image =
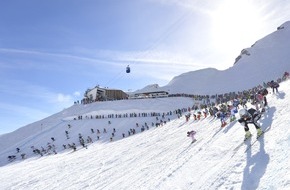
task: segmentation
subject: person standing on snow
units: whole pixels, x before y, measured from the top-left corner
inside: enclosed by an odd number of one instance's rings
[[[230,122],[237,120],[236,119],[235,115],[238,111],[237,107],[231,106],[229,108],[231,114],[230,118]]]
[[[256,103],[255,101],[256,110],[259,111],[260,111],[259,108],[261,108],[261,112],[265,112],[265,107],[268,106],[266,95],[268,94],[268,90],[267,89],[263,89],[259,91],[258,92],[255,96],[255,99]]]
[[[249,130],[248,124],[254,124],[255,127],[257,131],[257,137],[261,136],[263,132],[260,127],[260,125],[257,121],[261,118],[261,115],[255,109],[251,108],[249,110],[243,109],[242,108],[239,112],[240,118],[238,121],[243,127],[244,125],[245,135],[245,140],[251,137],[252,135]]]
[[[278,89],[279,85],[278,83],[272,80],[270,83],[270,87],[271,87],[274,95],[275,91],[277,92],[275,93],[278,93]]]
[[[194,136],[195,136],[196,132],[197,131],[191,130],[193,131],[188,131],[187,133],[187,137],[191,137],[192,138],[192,142],[193,144],[196,140]]]
[[[226,113],[222,111],[219,111],[218,113],[221,123],[221,127],[225,127],[227,124],[226,120],[225,122],[226,118]]]

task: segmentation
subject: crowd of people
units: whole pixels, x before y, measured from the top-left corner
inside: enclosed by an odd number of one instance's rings
[[[252,135],[250,132],[248,124],[253,124],[257,131],[257,137],[261,136],[263,132],[259,123],[258,122],[265,110],[268,105],[266,96],[269,94],[268,89],[271,88],[273,94],[278,93],[279,83],[288,79],[289,79],[289,73],[285,72],[281,80],[280,78],[276,81],[272,80],[272,81],[266,83],[262,86],[260,85],[242,93],[240,93],[236,96],[232,96],[230,100],[226,99],[227,101],[220,104],[218,106],[206,105],[202,105],[203,109],[203,112],[200,111],[197,112],[197,116],[193,113],[193,118],[198,121],[203,113],[204,117],[207,117],[207,113],[214,117],[220,118],[221,123],[221,127],[225,127],[227,124],[225,119],[230,118],[230,122],[235,121],[236,119],[235,114],[239,113],[240,117],[238,121],[244,127],[245,133],[245,140],[251,137]],[[194,135],[197,133],[193,130],[188,132],[188,136],[191,136],[193,141],[195,141]],[[247,109],[247,103],[251,103],[255,108],[251,108]],[[239,104],[243,107],[239,110]],[[209,106],[209,110],[207,110],[208,106]],[[187,121],[189,117],[188,115]]]
[[[253,124],[257,130],[257,135],[262,135],[261,127],[258,122],[267,105],[267,94],[269,93],[267,89],[271,88],[273,93],[278,93],[279,83],[289,78],[289,73],[285,72],[281,80],[273,81],[273,80],[264,84],[242,92],[234,93],[235,92],[215,96],[214,102],[210,100],[214,97],[204,96],[192,96],[198,103],[190,107],[173,110],[163,113],[154,112],[146,113],[147,112],[135,113],[109,114],[103,115],[85,115],[84,119],[109,119],[128,118],[149,117],[154,117],[155,121],[151,123],[151,127],[157,127],[165,125],[170,121],[170,118],[179,118],[184,115],[187,122],[192,116],[194,120],[201,120],[202,117],[212,117],[221,120],[221,127],[225,127],[227,124],[226,120],[230,117],[230,122],[236,120],[235,116],[238,112],[239,106],[242,106],[239,112],[240,117],[238,121],[240,124],[244,126],[245,134],[245,138],[249,138],[251,136],[248,124]],[[100,139],[101,134],[111,133],[109,138],[112,142],[117,133],[115,128],[110,127],[111,131],[107,131],[107,129],[103,127],[103,133],[98,129],[90,128],[90,135],[86,135],[86,139],[82,134],[79,133],[78,140],[77,142],[72,142],[62,145],[62,150],[69,149],[76,151],[79,146],[87,148],[89,144],[94,142],[93,138],[96,138],[96,141]],[[58,140],[51,136],[51,141],[44,147],[37,148],[31,145],[32,153],[40,156],[52,154],[57,154],[57,149],[54,143]],[[123,138],[133,135],[137,133],[137,128],[141,132],[151,129],[148,123],[139,124],[137,121],[136,126],[127,131],[127,135],[123,132],[119,135]],[[19,153],[21,159],[25,159],[28,156],[18,148],[16,150],[16,155],[8,155],[8,161],[14,161]],[[73,126],[71,124],[67,124],[67,128],[64,133],[64,138],[70,139],[70,130]],[[196,131],[189,131],[188,136],[192,138],[192,142],[196,141],[195,137]],[[247,109],[247,103],[250,103],[254,105],[256,109],[251,108]],[[83,116],[81,115],[72,120],[82,120]],[[111,120],[109,120],[107,124],[112,125]],[[90,137],[96,134],[96,137]]]

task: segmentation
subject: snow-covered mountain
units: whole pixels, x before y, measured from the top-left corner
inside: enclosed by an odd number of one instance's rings
[[[280,78],[284,72],[290,70],[290,55],[289,51],[290,47],[290,20],[277,28],[277,31],[270,34],[254,43],[252,47],[242,50],[238,60],[231,68],[221,71],[213,68],[209,68],[200,70],[187,72],[175,77],[165,86],[153,89],[146,88],[136,91],[136,93],[144,92],[152,90],[157,91],[163,90],[172,93],[183,93],[203,95],[210,95],[223,93],[240,91],[248,89],[273,79]]]
[[[229,123],[225,128],[220,128],[220,121],[212,117],[202,118],[199,122],[191,119],[187,123],[184,115],[189,113],[187,109],[195,104],[192,98],[178,97],[99,102],[83,105],[77,104],[49,117],[23,127],[11,133],[0,135],[0,189],[102,189],[115,190],[142,189],[146,190],[153,189],[244,189],[290,189],[290,168],[289,155],[290,135],[289,127],[290,97],[289,80],[280,84],[279,93],[273,95],[269,88],[268,102],[270,107],[260,121],[263,130],[270,127],[269,131],[247,151],[249,144],[240,145],[244,137],[244,131],[242,126],[236,122]],[[146,89],[163,89],[173,93],[206,94],[214,94],[248,89],[268,81],[281,77],[285,71],[290,71],[290,65],[288,52],[290,44],[290,25],[288,21],[281,26],[279,30],[256,42],[253,47],[246,49],[234,66],[224,71],[219,71],[215,69],[206,69],[185,73],[176,77],[167,85],[163,87],[149,85]],[[58,154],[51,152],[41,156],[32,152],[32,148],[45,149],[50,145],[54,145]],[[93,139],[93,143],[89,143],[88,149],[82,148],[78,142],[80,133],[85,139],[89,136]],[[190,139],[186,136],[186,132],[193,129],[197,131],[196,137],[198,141],[190,146]],[[70,149],[64,149],[63,145],[68,145],[76,142],[78,151],[74,152]],[[183,116],[179,118],[175,112],[178,108],[183,110]],[[12,162],[8,161],[7,156],[15,155],[16,159]],[[250,129],[255,137],[256,131],[254,127],[250,125]],[[21,153],[26,153],[26,159],[21,159]],[[156,128],[155,123],[161,123],[161,119],[163,124]],[[136,134],[128,134],[134,129]],[[16,148],[20,148],[20,152],[16,153]],[[141,132],[142,125],[146,129]],[[103,132],[104,127],[108,133]],[[67,130],[69,138],[65,135]],[[96,134],[99,129],[101,134]]]

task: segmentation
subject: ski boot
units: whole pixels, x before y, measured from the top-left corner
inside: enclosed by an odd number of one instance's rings
[[[234,116],[232,116],[230,120],[230,122],[232,122],[236,120],[236,117]]]
[[[259,129],[258,127],[257,132],[257,138],[259,138],[263,133],[263,132],[260,127]]]
[[[251,131],[247,131],[245,135],[244,141],[245,141],[251,137],[253,135],[249,132]]]

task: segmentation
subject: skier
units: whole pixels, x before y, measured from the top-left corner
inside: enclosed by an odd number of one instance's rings
[[[186,121],[187,122],[188,122],[190,117],[190,113],[186,114],[188,115],[185,115]]]
[[[243,109],[242,108],[239,112],[240,118],[238,121],[242,125],[244,126],[245,134],[245,140],[251,137],[252,135],[249,130],[248,124],[254,124],[255,127],[257,131],[257,138],[262,135],[263,131],[261,130],[260,125],[257,121],[261,118],[261,114],[257,112],[257,110],[250,108],[249,110]]]
[[[230,118],[230,122],[237,120],[236,119],[235,115],[238,111],[237,107],[231,106],[229,108],[231,114]]]
[[[226,118],[226,113],[222,111],[219,111],[217,114],[220,119],[221,123],[221,127],[225,127],[227,124],[226,120],[225,122]]]
[[[25,153],[22,153],[21,156],[22,159],[25,159],[26,155]]]
[[[193,144],[196,140],[194,136],[195,136],[196,132],[197,131],[191,130],[193,131],[188,131],[187,133],[187,137],[191,137],[192,138],[192,142]]]
[[[199,110],[197,113],[197,120],[200,120],[201,116],[201,112]]]
[[[245,97],[241,99],[241,104],[243,108],[247,108],[247,104],[246,106],[247,102],[247,98]]]
[[[265,112],[265,107],[268,106],[267,101],[266,95],[268,94],[268,90],[267,89],[263,89],[259,91],[258,92],[255,96],[255,103],[256,109],[258,112],[260,107],[261,108],[261,112]]]
[[[196,114],[193,114],[194,120],[197,120],[197,118]]]
[[[289,73],[287,72],[286,71],[283,75],[282,79],[285,80],[289,78]]]
[[[272,80],[270,83],[270,87],[271,87],[274,95],[275,91],[277,92],[275,93],[278,93],[278,89],[279,85],[278,83]]]
[[[240,101],[238,99],[234,99],[232,103],[233,107],[235,107],[237,110],[239,107]]]
[[[207,108],[205,108],[203,112],[205,119],[207,117],[208,113],[209,112]]]

